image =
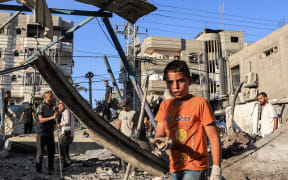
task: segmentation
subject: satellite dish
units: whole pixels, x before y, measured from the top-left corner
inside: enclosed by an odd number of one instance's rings
[[[133,24],[141,17],[148,14],[153,11],[157,9],[154,5],[145,0],[112,0],[114,2],[110,3],[106,8],[106,5],[110,0],[75,0],[84,3],[93,5],[99,7],[97,8],[101,8],[105,7],[105,10],[111,11],[111,12],[115,13],[128,21]]]

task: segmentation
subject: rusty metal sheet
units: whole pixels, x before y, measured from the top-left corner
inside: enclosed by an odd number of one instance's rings
[[[144,16],[157,9],[155,6],[147,1],[143,0],[112,0],[112,4],[111,2],[105,9],[117,14],[128,21],[133,24],[137,21],[137,19]],[[110,1],[108,0],[76,0],[76,1],[97,6],[99,8],[103,8]]]

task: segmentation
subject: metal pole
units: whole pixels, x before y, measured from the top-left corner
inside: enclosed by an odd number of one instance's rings
[[[118,98],[118,99],[122,99],[120,91],[117,84],[114,76],[110,65],[108,61],[107,56],[103,56],[103,59],[107,69],[107,71],[109,75],[113,85],[113,87],[115,87]]]
[[[107,8],[105,7],[104,7],[98,11],[87,11],[79,10],[63,9],[53,8],[49,8],[50,12],[54,14],[75,15],[80,16],[87,16],[104,17],[112,17],[112,13],[108,12],[102,12]],[[20,11],[26,12],[30,12],[33,11],[29,8],[25,6],[12,5],[0,4],[0,10]],[[106,5],[110,5],[108,4],[112,2],[111,1],[106,4]]]
[[[1,30],[15,18],[22,12],[20,11],[18,11],[14,14],[8,19],[0,26],[0,30]]]
[[[123,50],[121,46],[108,18],[104,17],[103,20],[104,23],[107,29],[116,48],[127,71],[129,75],[129,77],[137,93],[140,100],[141,102],[143,98],[143,93],[141,89],[137,83],[136,82],[135,78],[135,74],[133,70],[132,70],[130,66]],[[150,120],[155,128],[156,128],[156,123],[154,119],[154,116],[149,105],[146,100],[145,105],[145,110]]]
[[[91,72],[89,72],[84,76],[89,79],[89,103],[91,106],[92,108],[92,79],[94,76],[95,75]]]
[[[142,101],[140,114],[137,126],[135,140],[137,141],[139,138],[142,124],[144,116],[145,108],[145,102],[144,104],[147,95],[149,80],[149,76],[147,76],[145,84],[144,95]]]
[[[145,108],[145,103],[144,103],[145,101],[148,89],[149,77],[150,76],[147,76],[145,84],[144,94],[141,106],[140,116],[139,117],[136,131],[135,142],[136,140],[136,143],[139,138],[141,130],[141,128],[143,120]],[[125,175],[124,180],[128,180],[131,169],[131,164],[128,164]]]

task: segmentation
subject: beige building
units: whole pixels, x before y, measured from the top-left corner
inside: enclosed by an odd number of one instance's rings
[[[142,86],[143,86],[147,75],[149,75],[149,80],[148,97],[157,96],[163,96],[167,91],[165,81],[163,81],[163,71],[165,67],[170,61],[175,60],[182,60],[186,61],[189,67],[194,78],[193,83],[190,88],[191,93],[199,96],[203,96],[204,91],[201,90],[205,87],[200,80],[200,77],[203,77],[203,72],[204,68],[203,59],[204,44],[202,41],[192,40],[186,40],[178,38],[158,37],[147,37],[144,41],[141,47],[141,56],[148,57],[152,58],[152,62],[148,61],[148,62],[142,61],[141,66],[141,71],[142,73],[141,78]]]
[[[167,91],[165,82],[163,80],[163,71],[166,64],[171,61],[177,59],[186,61],[191,71],[194,80],[189,92],[195,95],[207,97],[206,92],[206,73],[208,70],[209,76],[209,82],[208,87],[211,100],[221,100],[225,97],[227,97],[228,83],[226,80],[227,76],[226,61],[230,55],[238,51],[244,47],[244,33],[241,31],[226,31],[205,29],[205,32],[200,33],[196,38],[196,40],[187,40],[178,38],[158,37],[149,37],[144,40],[141,46],[141,56],[152,58],[152,61],[142,61],[141,67],[142,77],[141,83],[143,87],[143,81],[148,73],[150,78],[148,95],[153,96],[162,96]]]
[[[44,37],[44,28],[33,22],[33,15],[26,15],[22,14],[17,17],[0,32],[0,70],[6,69],[18,66],[22,64],[24,60],[37,50],[49,44],[51,40]],[[1,76],[0,83],[0,88],[11,91],[11,103],[20,104],[24,102],[32,102],[33,99],[40,101],[44,92],[50,89],[46,82],[42,78],[39,73],[30,67],[28,69],[15,72]],[[46,53],[51,59],[63,72],[68,78],[71,78],[73,63],[72,55],[73,53],[73,35],[56,44],[46,51]],[[60,17],[54,16],[53,18],[54,34],[53,39],[55,40],[73,26],[73,22],[64,20]],[[13,13],[8,13],[0,12],[0,24],[6,21]]]
[[[246,47],[229,58],[229,62],[228,66],[229,70],[229,94],[232,94],[238,84],[244,80],[244,76],[249,72],[253,72],[258,74],[258,91],[265,91],[268,95],[270,99],[276,98],[277,99],[287,96],[288,90],[288,73],[287,69],[288,65],[288,24],[270,34],[262,39]],[[253,80],[253,77],[248,78]]]

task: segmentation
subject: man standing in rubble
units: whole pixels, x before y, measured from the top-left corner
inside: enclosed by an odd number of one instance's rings
[[[42,166],[43,156],[45,148],[45,146],[47,147],[48,155],[48,173],[53,175],[54,171],[54,159],[55,145],[54,138],[55,120],[57,117],[58,113],[55,109],[52,103],[53,95],[52,91],[48,91],[44,93],[44,102],[40,105],[38,107],[38,112],[39,124],[37,136],[37,145],[36,166],[36,172],[41,173],[42,171]]]
[[[24,134],[30,134],[32,130],[33,126],[33,121],[35,125],[36,124],[36,120],[35,115],[33,108],[33,106],[30,102],[28,105],[28,107],[26,107],[22,114],[20,119],[20,123],[24,120]]]
[[[69,153],[70,146],[73,141],[74,135],[74,117],[72,113],[71,112],[62,101],[59,101],[59,112],[63,113],[62,114],[61,118],[61,122],[59,125],[61,128],[60,144],[61,150],[61,155],[63,159],[64,162],[63,167],[64,169],[70,166],[71,165],[71,161]]]
[[[104,84],[106,88],[104,100],[103,107],[103,114],[102,116],[105,120],[110,121],[111,115],[110,109],[110,105],[112,97],[112,87],[109,86],[108,81],[107,79],[106,81],[105,79]]]
[[[278,117],[276,112],[273,106],[268,102],[268,98],[266,93],[264,92],[262,92],[258,94],[258,98],[259,102],[262,107],[261,118],[261,125],[260,130],[262,138],[263,137],[275,131],[278,127]]]

